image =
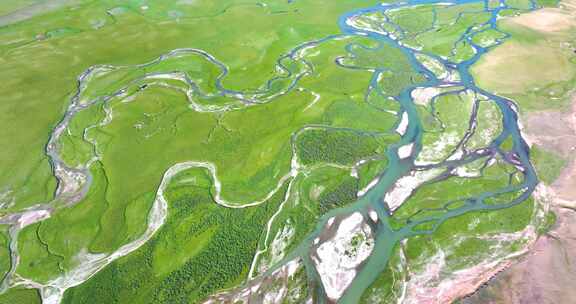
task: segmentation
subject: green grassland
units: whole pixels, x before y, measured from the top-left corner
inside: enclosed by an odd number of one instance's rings
[[[93,184],[87,197],[75,207],[60,210],[49,220],[27,227],[22,233],[22,260],[17,271],[23,276],[45,281],[75,266],[75,257],[82,249],[93,253],[110,252],[140,235],[146,224],[146,214],[163,171],[175,163],[189,160],[210,161],[219,168],[218,177],[222,184],[222,197],[235,202],[247,202],[263,197],[290,168],[292,134],[307,125],[322,125],[344,129],[333,133],[328,143],[309,137],[305,147],[323,150],[337,148],[322,161],[348,165],[361,159],[382,154],[386,146],[398,137],[385,134],[395,123],[397,117],[364,102],[365,85],[371,74],[334,65],[335,58],[351,56],[343,47],[350,43],[367,43],[362,39],[346,37],[316,48],[323,56],[304,54],[303,58],[318,71],[301,80],[299,88],[256,107],[243,107],[232,99],[204,98],[197,94],[192,96],[194,102],[217,107],[232,102],[234,111],[199,112],[189,110],[189,99],[181,92],[187,86],[173,80],[142,79],[144,75],[178,71],[199,82],[202,93],[211,94],[216,89],[212,84],[219,71],[198,56],[177,56],[149,66],[104,68],[90,79],[80,98],[83,103],[113,93],[126,84],[131,102],[119,97],[87,108],[73,118],[66,133],[58,143],[62,158],[69,166],[80,166],[96,155],[101,159],[92,165]],[[381,56],[381,53],[363,53],[352,57],[368,67],[375,64],[409,72],[407,64],[397,65],[404,60],[401,53],[389,53],[385,62],[370,62],[370,56]],[[238,71],[232,60],[223,60],[230,70],[230,75],[224,79],[224,84],[234,87],[235,73],[253,73],[271,78],[276,74]],[[347,141],[367,129],[373,134],[356,137],[367,145],[353,146],[359,150],[352,153],[343,148],[352,146]],[[303,68],[297,59],[282,63],[294,73]],[[266,54],[267,61],[274,58],[285,49],[270,50]],[[282,90],[288,83],[276,80],[271,91]],[[273,70],[273,61],[250,65]],[[262,87],[253,83],[242,83],[243,89]],[[114,118],[107,124],[101,124],[109,111]],[[216,58],[231,58],[216,51]],[[64,35],[61,39],[74,39],[75,35]],[[345,81],[351,74],[356,75],[353,81]],[[360,120],[355,118],[364,115],[370,119]],[[271,131],[270,125],[283,126]],[[285,41],[286,45],[296,42],[290,39]],[[340,86],[326,85],[340,81]],[[84,37],[89,37],[92,31],[86,31]],[[250,77],[249,81],[264,81]]]
[[[311,165],[319,163],[327,163],[350,166],[363,159],[382,155],[385,151],[387,141],[380,136],[368,134],[364,134],[348,130],[322,129],[308,129],[301,133],[296,140],[299,161],[304,165]],[[390,138],[395,138],[395,136],[387,136]],[[388,142],[392,141],[388,139]]]
[[[569,24],[567,28],[550,31],[544,31],[536,27],[518,23],[515,18],[504,18],[499,21],[499,28],[512,35],[505,42],[482,58],[477,64],[473,66],[472,71],[480,86],[512,99],[518,104],[521,118],[525,119],[528,115],[538,115],[538,111],[553,110],[565,110],[569,108],[573,97],[573,89],[576,84],[576,57],[571,46],[576,41],[576,37],[571,29],[575,24]],[[550,185],[558,176],[567,163],[566,157],[559,155],[548,147],[536,144],[531,148],[531,158],[541,181]],[[555,1],[538,3],[543,6],[557,6]]]
[[[538,170],[539,179],[543,182],[549,185],[551,184],[559,177],[562,170],[568,163],[565,159],[555,153],[555,152],[543,149],[535,145],[531,150],[531,158],[533,161],[535,166]]]
[[[294,250],[315,228],[318,218],[330,210],[347,205],[357,200],[358,180],[350,175],[350,170],[328,166],[322,166],[305,175],[299,175],[294,182],[289,196],[285,204],[274,219],[269,232],[269,239],[261,238],[260,249],[266,249],[258,260],[255,274],[260,274],[263,270],[267,270],[280,260],[288,253]],[[275,252],[272,248],[277,236],[283,231],[291,231],[291,237],[279,241],[281,252]]]
[[[305,130],[296,137],[296,148],[300,164],[307,166],[304,174],[298,175],[293,183],[289,197],[272,222],[268,239],[262,237],[260,249],[264,249],[263,256],[259,258],[255,274],[260,273],[260,267],[266,269],[283,258],[285,254],[296,248],[314,229],[319,218],[330,210],[343,207],[357,200],[357,193],[386,169],[388,163],[385,153],[387,146],[398,139],[398,135],[374,134],[346,129],[313,128]],[[291,236],[287,239],[280,240],[282,252],[275,252],[271,249],[276,241],[275,236],[280,235],[284,231],[291,231]],[[366,161],[354,175],[352,166],[359,161]]]
[[[458,62],[470,58],[474,53],[470,44],[459,38],[472,26],[481,24],[490,18],[490,14],[483,11],[484,6],[481,2],[454,6],[423,5],[415,7],[404,8],[387,12],[385,14],[373,13],[366,22],[385,30],[408,46],[430,52],[443,57],[452,59]]]
[[[422,186],[394,213],[393,217],[394,221],[415,221],[432,215],[445,213],[446,208],[450,208],[454,204],[467,202],[470,200],[475,200],[481,194],[487,192],[496,192],[501,189],[512,183],[510,177],[517,169],[501,160],[488,167],[483,167],[483,164],[488,161],[486,158],[476,161],[478,177],[465,177],[453,176],[442,180],[430,182]],[[470,164],[473,166],[469,169],[474,169],[474,164]],[[398,228],[404,225],[398,224]]]
[[[9,239],[8,230],[6,226],[0,226],[0,277],[3,278],[10,269],[11,264],[11,260],[9,246]]]
[[[521,204],[507,209],[495,211],[472,212],[441,222],[434,220],[418,224],[412,230],[424,234],[407,239],[402,245],[406,259],[404,266],[409,273],[391,269],[394,265],[393,259],[399,256],[398,248],[386,271],[364,293],[363,300],[369,303],[388,303],[399,297],[401,287],[394,286],[408,280],[402,275],[420,274],[429,264],[443,265],[439,280],[449,277],[453,272],[474,266],[488,258],[497,259],[521,248],[526,240],[522,239],[504,244],[496,238],[500,234],[518,232],[531,225],[538,227],[545,226],[536,215],[537,204],[531,199]],[[502,131],[502,115],[494,102],[482,96],[467,96],[464,92],[453,90],[425,105],[418,105],[417,109],[425,132],[422,141],[423,146],[419,161],[438,162],[449,157],[463,137],[469,126],[469,118],[473,113],[477,118],[477,124],[471,129],[472,133],[463,146],[464,150],[472,151],[489,145]],[[431,217],[440,219],[445,212],[472,203],[480,193],[503,191],[503,187],[516,185],[524,179],[516,168],[499,160],[489,166],[486,158],[481,158],[472,162],[458,165],[475,176],[458,177],[453,176],[425,183],[414,192],[391,217],[391,225],[398,230],[416,221]],[[404,10],[395,10],[388,14],[383,27],[409,46],[426,50],[458,62],[468,59],[474,54],[470,45],[459,39],[471,26],[478,25],[488,20],[490,14],[482,12],[484,4],[469,4],[439,8],[424,5]],[[502,62],[497,66],[486,66],[487,71],[495,69],[515,84],[511,86],[501,81],[504,77],[481,77],[479,86],[500,93],[511,88],[519,95],[529,90],[525,87],[518,87],[518,77],[512,75],[520,74],[528,78],[544,65],[536,67],[537,62],[524,57],[515,59],[516,64],[528,62],[534,66],[534,71],[530,72],[509,69],[509,62]],[[559,162],[551,160],[549,156],[533,150],[534,161],[539,168],[541,163],[553,163],[552,167],[540,172],[541,178],[548,179],[558,174]],[[490,48],[505,36],[501,32],[486,30],[470,38],[477,44]],[[568,61],[558,62],[559,53],[546,54],[549,63],[556,68],[554,77],[561,77],[565,80],[570,79],[570,72],[566,73]],[[495,205],[510,201],[519,196],[522,192],[513,190],[491,197],[484,198],[484,203]],[[528,8],[528,1],[507,2],[507,4],[521,10]],[[533,83],[544,83],[552,78],[540,74],[542,79],[530,78]],[[504,26],[504,32],[511,32],[514,41],[517,30]],[[422,56],[418,60],[428,64],[431,59]],[[501,146],[503,150],[509,149],[510,139]],[[395,27],[399,27],[405,32],[395,31]],[[408,14],[414,18],[402,18]],[[567,50],[563,53],[572,57]],[[507,49],[509,55],[514,51]],[[438,75],[441,71],[433,71]],[[481,76],[474,70],[476,76]]]
[[[231,287],[241,282],[246,276],[264,226],[267,221],[284,197],[285,187],[262,205],[254,208],[236,209],[223,208],[215,204],[210,195],[211,179],[205,172],[199,169],[190,169],[175,177],[165,192],[166,197],[169,202],[169,216],[165,224],[151,240],[132,254],[112,263],[81,286],[67,290],[63,303],[111,303],[128,301],[132,303],[188,303],[195,302],[218,290]]]
[[[502,115],[496,103],[490,100],[480,100],[477,105],[478,108],[476,113],[477,121],[474,132],[465,145],[465,149],[472,151],[491,145],[489,144],[503,131],[502,119]]]
[[[549,226],[551,221],[547,219],[543,222],[535,215],[539,206],[530,199],[523,203],[503,210],[493,211],[470,212],[460,216],[448,219],[437,227],[433,233],[414,236],[402,243],[402,254],[397,247],[388,267],[363,295],[363,303],[387,303],[398,298],[408,280],[412,277],[426,272],[426,268],[431,264],[440,267],[438,277],[426,283],[434,285],[444,279],[451,277],[454,272],[476,266],[487,261],[491,262],[502,258],[524,246],[528,240],[523,238],[512,241],[499,241],[498,236],[522,231],[530,225],[540,229]],[[432,231],[432,226],[421,225],[423,229]],[[404,260],[400,261],[400,255],[404,255]]]
[[[37,290],[33,289],[12,288],[5,293],[0,294],[0,304],[38,304],[42,303],[39,292]]]
[[[315,228],[318,218],[329,211],[338,208],[344,207],[357,200],[357,193],[361,188],[363,180],[367,184],[379,175],[386,167],[386,158],[370,162],[377,170],[365,170],[358,172],[358,178],[352,176],[347,168],[333,167],[328,165],[319,167],[309,173],[298,176],[293,185],[292,190],[286,204],[274,219],[270,231],[271,236],[268,241],[261,244],[261,248],[270,248],[274,237],[284,230],[289,229],[293,231],[292,237],[284,241],[284,249],[276,257],[270,250],[266,251],[260,263],[270,267],[270,261],[277,261],[297,247],[309,234]]]
[[[464,215],[447,220],[432,234],[411,238],[407,241],[406,256],[410,264],[410,269],[416,272],[426,266],[427,262],[440,250],[444,251],[447,269],[442,270],[448,275],[453,271],[473,266],[482,261],[489,256],[496,258],[501,255],[505,255],[516,250],[523,240],[503,243],[495,239],[491,239],[490,236],[496,236],[501,233],[511,233],[524,230],[529,224],[533,224],[534,202],[530,200],[522,204],[506,209],[495,212],[471,212]],[[479,238],[483,235],[487,238]]]
[[[511,98],[519,104],[522,112],[558,108],[564,108],[569,104],[571,91],[576,83],[576,68],[574,64],[575,56],[572,49],[566,46],[573,44],[576,38],[572,31],[566,30],[553,33],[545,33],[517,24],[511,19],[502,19],[499,24],[502,30],[513,35],[505,43],[483,58],[473,67],[472,72],[482,87]]]
[[[423,115],[424,117],[431,116],[431,122],[426,124],[425,133],[422,140],[423,149],[417,160],[427,162],[438,162],[447,158],[455,149],[464,136],[469,126],[469,119],[464,119],[471,116],[474,102],[474,97],[464,92],[459,92],[455,92],[440,96],[434,99],[432,103],[425,109],[421,108],[420,112],[429,112]]]
[[[171,10],[183,13],[177,18],[167,13],[165,1],[146,1],[147,10],[142,9],[143,1],[118,2],[114,1],[83,1],[76,5],[49,12],[24,21],[0,28],[0,61],[3,66],[0,82],[4,88],[10,88],[3,97],[0,118],[5,124],[0,133],[3,148],[0,157],[0,183],[12,191],[16,201],[15,209],[50,200],[56,186],[43,150],[51,128],[60,118],[76,83],[75,79],[82,71],[95,64],[133,64],[146,62],[171,49],[191,47],[204,49],[224,61],[230,67],[230,74],[225,80],[225,85],[234,88],[255,88],[271,75],[276,59],[295,45],[310,40],[322,38],[337,31],[334,19],[352,6],[367,5],[373,1],[342,1],[320,4],[313,1],[297,2],[287,8],[285,1],[265,1],[266,7],[255,1],[198,1],[194,5],[174,4]],[[242,25],[247,19],[251,20],[251,29],[259,39],[252,41],[244,41],[245,31]],[[322,14],[316,14],[317,6],[322,6]],[[306,20],[305,25],[296,21]],[[271,22],[278,26],[270,27]]]
[[[0,212],[10,212],[53,200],[56,182],[44,149],[53,127],[58,123],[78,89],[78,103],[87,107],[75,114],[56,144],[62,161],[71,168],[87,168],[92,175],[89,191],[76,205],[54,200],[54,213],[47,219],[25,227],[19,233],[17,275],[43,284],[76,268],[83,254],[111,253],[142,235],[150,223],[148,216],[166,169],[190,160],[214,165],[215,173],[203,168],[187,169],[173,176],[163,194],[168,204],[168,218],[150,240],[133,252],[110,263],[84,283],[66,290],[62,303],[197,303],[213,293],[239,286],[248,279],[253,262],[257,276],[297,248],[316,227],[319,218],[332,210],[345,207],[358,200],[358,192],[389,169],[389,147],[401,139],[394,131],[402,109],[395,99],[407,86],[416,86],[426,80],[399,49],[358,36],[330,36],[339,33],[335,20],[349,9],[376,4],[371,0],[307,1],[251,0],[195,1],[86,0],[0,28],[0,83],[7,88],[0,107],[0,117],[5,127],[0,130],[0,182],[0,196],[7,192],[15,202]],[[478,237],[517,232],[533,224],[537,204],[531,199],[523,204],[493,212],[470,212],[437,225],[436,221],[420,223],[414,231],[438,230],[429,235],[418,235],[396,246],[387,268],[364,294],[363,303],[388,302],[399,294],[407,269],[418,272],[443,249],[450,272],[484,261],[491,250],[498,257],[519,247],[523,240],[503,244],[496,239]],[[424,130],[419,162],[438,163],[449,158],[457,148],[470,151],[488,146],[502,130],[501,113],[493,101],[457,88],[416,107]],[[396,230],[417,221],[472,202],[481,194],[516,186],[524,179],[520,171],[496,155],[458,161],[456,166],[475,176],[458,176],[452,167],[441,166],[451,174],[420,186],[389,219]],[[403,43],[457,62],[472,58],[475,50],[460,36],[489,19],[481,3],[452,6],[422,5],[412,9],[394,10],[370,20],[387,29],[401,28],[405,33],[400,39]],[[562,79],[545,87],[563,97],[574,77],[570,68],[560,66],[573,60],[562,49],[550,56],[563,56],[554,66]],[[550,184],[564,164],[538,149],[532,153],[535,164],[553,163],[540,177]],[[34,303],[40,300],[36,290],[12,289],[0,296],[0,303]],[[514,98],[530,89],[519,85],[506,92],[479,73],[482,86]],[[290,289],[307,290],[292,302],[301,303],[310,292],[303,269],[288,284]],[[501,32],[487,30],[472,40],[489,48],[503,37]],[[517,188],[484,200],[495,208],[521,194]],[[539,35],[509,28],[525,44],[543,45]],[[7,231],[0,231],[0,262],[9,261]],[[77,76],[95,64],[96,68],[79,84]],[[295,46],[312,41],[307,47],[288,54]],[[528,1],[516,1],[515,8],[524,9]],[[478,123],[469,130],[472,115],[478,116]],[[1,4],[0,13],[16,8]],[[269,196],[261,205],[245,206]],[[289,235],[279,246],[277,235]],[[459,147],[468,130],[472,135]],[[220,205],[220,200],[225,201],[235,209]],[[10,268],[0,264],[0,274]],[[435,61],[423,55],[418,60]]]
[[[89,159],[98,156],[100,160],[92,165],[93,185],[87,197],[75,207],[61,210],[52,218],[26,228],[21,235],[27,241],[20,245],[23,253],[18,272],[26,277],[44,281],[75,266],[75,256],[83,250],[94,253],[112,251],[140,235],[146,224],[146,214],[161,176],[165,169],[176,163],[189,160],[208,161],[218,167],[218,178],[222,184],[222,197],[236,203],[250,202],[267,194],[290,169],[292,135],[308,125],[326,126],[325,130],[306,130],[296,137],[295,148],[304,166],[317,162],[349,166],[362,159],[375,157],[381,159],[387,145],[399,137],[385,133],[395,125],[396,117],[388,112],[365,103],[364,96],[370,74],[364,71],[334,65],[334,59],[349,58],[348,64],[413,73],[401,53],[392,52],[385,54],[362,48],[353,52],[343,49],[346,44],[364,45],[367,39],[345,37],[312,49],[322,55],[302,54],[302,59],[288,59],[283,64],[294,75],[303,68],[304,61],[316,69],[299,82],[299,88],[254,107],[244,107],[234,99],[208,98],[194,91],[191,99],[181,91],[188,89],[187,85],[175,80],[142,78],[147,75],[177,71],[196,81],[202,94],[213,94],[217,89],[212,83],[220,71],[198,55],[183,54],[146,66],[105,67],[94,73],[81,93],[80,100],[83,104],[95,99],[98,103],[78,113],[71,121],[66,133],[58,143],[62,159],[70,166],[84,165]],[[190,111],[190,102],[216,108],[229,105],[233,111]],[[112,94],[126,85],[128,97],[116,97],[104,102],[97,97]],[[329,197],[322,200],[323,212],[344,203]],[[279,92],[290,83],[279,79],[270,87],[271,92]],[[354,193],[358,185],[344,184],[341,193]],[[373,170],[368,174],[361,174],[365,184],[377,173]],[[225,78],[226,86],[235,72],[230,65],[230,77]],[[102,123],[108,114],[113,117],[110,123]],[[282,71],[267,77],[284,76]],[[383,57],[384,61],[371,60],[376,56]],[[356,194],[349,196],[346,201],[354,199]],[[281,126],[272,131],[270,125]],[[346,81],[352,74],[354,81]],[[253,98],[267,98],[255,94]],[[366,119],[356,119],[365,115]]]
[[[386,270],[380,274],[377,280],[373,282],[371,286],[365,291],[361,299],[361,303],[365,304],[388,303],[396,301],[398,297],[398,295],[402,293],[402,285],[407,278],[405,266],[400,258],[402,254],[402,246],[397,245],[392,254]]]
[[[7,1],[0,4],[0,16],[2,16],[13,12],[26,7],[35,3],[42,2],[38,0],[21,0],[19,1]]]

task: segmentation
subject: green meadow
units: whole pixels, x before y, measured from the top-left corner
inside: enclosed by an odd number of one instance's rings
[[[16,250],[20,258],[9,286],[0,296],[0,303],[41,303],[40,291],[30,288],[30,281],[46,290],[59,279],[76,275],[89,258],[109,256],[138,240],[155,224],[160,224],[149,240],[63,291],[62,303],[199,303],[215,293],[232,290],[280,266],[289,255],[302,249],[322,218],[352,208],[372,182],[408,163],[415,170],[436,170],[439,176],[423,181],[387,219],[394,230],[410,227],[415,235],[396,245],[385,269],[363,294],[361,303],[387,303],[396,300],[410,273],[421,271],[441,256],[447,267],[442,271],[457,271],[520,250],[527,242],[523,237],[506,243],[497,237],[533,227],[542,232],[555,221],[534,198],[506,209],[498,209],[522,194],[517,186],[526,180],[521,169],[504,160],[513,145],[510,137],[489,153],[472,157],[469,153],[489,147],[504,129],[502,114],[495,101],[455,84],[438,87],[434,97],[406,106],[399,101],[406,88],[425,87],[430,80],[400,48],[362,35],[341,35],[337,20],[345,12],[380,3],[372,0],[313,1],[309,0],[194,0],[62,1],[48,7],[36,0],[0,4],[0,88],[3,94],[0,106],[0,216],[33,211],[39,203],[51,206],[51,216],[19,229]],[[505,56],[501,48],[512,48],[525,55],[538,49],[549,54],[514,71],[522,76],[548,66],[553,70],[519,83],[510,83],[514,76],[487,57],[471,68],[481,87],[516,100],[523,109],[563,108],[576,76],[571,52],[545,45],[541,35],[501,21],[502,32],[487,28],[471,35],[491,17],[481,2],[458,5],[424,5],[363,15],[355,21],[387,33],[403,45],[418,50],[414,58],[443,82],[459,82],[458,73],[437,58],[457,63],[472,59],[476,52],[468,40],[491,49],[508,33],[516,38],[487,53]],[[47,144],[61,120],[67,123],[53,144],[62,166],[88,174],[88,190],[75,202],[57,194],[58,182]],[[313,267],[307,264],[284,282],[291,294],[285,303],[300,303],[317,298]],[[538,147],[530,153],[542,181],[551,185],[567,161]],[[0,276],[11,270],[8,225],[0,226]],[[474,203],[488,204],[493,210],[472,211],[443,221],[441,215]],[[400,143],[415,142],[413,157],[396,156]],[[510,15],[527,10],[529,1],[517,0],[503,14]],[[415,112],[409,131],[399,131],[402,114]],[[152,217],[159,202],[168,207],[165,220]],[[196,163],[170,177],[171,170],[191,161]],[[551,102],[544,107],[535,100],[547,95]]]
[[[388,111],[397,108],[393,102],[379,102],[384,108],[364,103],[365,84],[371,78],[368,69],[383,67],[409,74],[411,68],[399,52],[380,53],[368,39],[347,37],[327,42],[299,55],[276,62],[277,58],[299,43],[325,37],[336,32],[335,24],[328,22],[357,3],[347,2],[323,6],[324,15],[312,14],[317,3],[307,2],[286,8],[284,3],[206,3],[201,7],[166,7],[149,3],[150,10],[137,1],[126,3],[88,1],[45,14],[0,29],[3,44],[0,48],[11,78],[5,82],[19,89],[17,95],[6,95],[10,107],[26,100],[26,107],[46,109],[12,117],[10,125],[15,130],[27,123],[26,133],[13,140],[2,159],[12,166],[38,162],[38,167],[30,170],[20,167],[16,171],[25,175],[5,175],[5,183],[13,186],[14,204],[7,210],[15,210],[37,203],[50,202],[56,185],[44,152],[47,132],[57,121],[77,88],[75,79],[84,69],[97,64],[107,64],[87,81],[79,97],[81,103],[95,102],[74,116],[57,143],[61,159],[70,167],[91,166],[92,184],[86,196],[74,206],[61,208],[48,220],[28,226],[20,232],[18,274],[45,283],[77,266],[76,257],[80,252],[109,253],[144,233],[148,213],[164,170],[179,162],[190,160],[207,161],[215,165],[222,188],[222,198],[240,205],[265,197],[289,171],[293,154],[305,166],[328,164],[351,166],[362,159],[378,158],[381,164],[388,144],[398,139],[390,133],[397,119]],[[178,48],[202,49],[227,66],[227,73],[221,84],[231,90],[242,90],[246,96],[261,100],[259,106],[245,106],[230,96],[219,96],[216,82],[223,69],[196,53],[178,55],[147,65],[133,65],[149,62],[169,50]],[[310,226],[320,214],[354,200],[359,186],[354,179],[347,178],[321,196],[321,207],[305,225]],[[252,31],[259,33],[253,41],[244,41],[241,27],[230,26],[248,16],[253,16]],[[148,75],[174,72],[184,74],[195,83],[195,87],[177,79],[156,79]],[[306,76],[298,84],[298,89],[276,96],[294,82],[294,76],[306,72]],[[97,99],[117,93],[125,88],[130,98],[114,97],[104,102]],[[361,174],[365,185],[378,173],[372,169]],[[333,64],[340,57],[347,65],[364,66],[364,71]],[[274,79],[265,96],[251,92],[262,90],[269,79]],[[206,26],[207,22],[227,24],[225,28]],[[352,43],[359,48],[352,53],[343,47]],[[191,103],[207,110],[192,111]],[[32,65],[36,71],[33,79],[28,79]],[[179,16],[162,13],[178,9]],[[298,26],[297,20],[307,20],[306,26]],[[20,152],[21,145],[36,147]],[[280,26],[273,28],[266,26],[270,21]],[[104,123],[109,112],[114,119]],[[386,61],[372,59],[385,55]],[[130,50],[118,45],[131,45]],[[308,130],[306,126],[322,126]]]
[[[187,303],[196,302],[218,290],[235,286],[245,278],[265,224],[284,197],[285,186],[267,202],[259,207],[240,209],[223,208],[214,203],[210,195],[211,180],[201,169],[194,169],[190,172],[186,171],[175,177],[165,192],[170,203],[168,220],[152,239],[132,254],[112,263],[80,287],[71,289],[66,292],[63,303],[109,303],[129,301],[133,303]]]
[[[297,3],[288,9],[284,1],[265,1],[265,6],[253,1],[201,1],[194,4],[173,4],[170,9],[161,1],[131,1],[127,2],[105,1],[82,1],[78,4],[52,11],[0,28],[0,62],[4,66],[0,81],[6,93],[3,97],[0,119],[6,124],[0,133],[3,148],[0,156],[0,184],[12,193],[16,201],[10,210],[15,210],[37,203],[48,202],[52,198],[56,185],[43,149],[50,131],[60,118],[76,88],[76,77],[91,66],[99,64],[121,65],[145,63],[170,50],[180,48],[198,48],[206,51],[223,61],[231,69],[224,85],[234,89],[256,88],[273,74],[276,59],[295,45],[337,33],[337,27],[333,21],[343,12],[358,5],[369,5],[372,1],[341,1],[327,5],[310,1]],[[243,25],[246,19],[251,20],[250,30],[259,38],[247,42],[243,38],[246,34]],[[313,13],[321,5],[323,14]],[[298,20],[307,20],[305,24],[298,25]],[[177,16],[168,12],[180,12]]]

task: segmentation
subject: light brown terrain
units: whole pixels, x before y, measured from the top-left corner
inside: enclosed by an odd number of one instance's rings
[[[550,149],[569,160],[569,165],[564,168],[559,178],[549,186],[544,186],[551,201],[551,210],[557,215],[557,221],[552,230],[541,237],[536,243],[529,254],[494,278],[484,287],[471,296],[462,300],[463,304],[551,304],[576,303],[576,288],[572,287],[576,281],[576,98],[574,98],[571,109],[567,111],[550,111],[534,112],[527,115],[526,123],[527,127],[525,131],[529,139],[533,144]]]
[[[524,135],[531,144],[545,150],[554,152],[569,162],[558,177],[551,185],[539,185],[540,189],[546,193],[550,201],[551,210],[556,214],[557,220],[551,231],[540,237],[530,252],[516,263],[496,276],[473,295],[461,300],[462,304],[553,304],[576,303],[576,254],[576,96],[573,92],[571,106],[562,110],[551,110],[523,113]],[[505,22],[538,31],[549,36],[561,36],[573,32],[576,27],[576,0],[562,1],[560,8],[547,8],[506,20]],[[543,61],[532,66],[544,66],[551,63],[555,54],[535,51],[538,46],[524,47],[520,53],[513,47],[520,44],[511,43],[495,49],[503,56],[494,56],[493,60],[513,59],[530,50],[529,56],[534,62]],[[494,76],[495,81],[500,81],[499,70],[490,71],[490,62],[486,61],[481,67],[486,75]],[[533,84],[524,82],[521,78],[514,78],[513,91],[522,88],[528,88]],[[558,78],[544,73],[534,77],[540,82]],[[568,69],[573,63],[561,64],[563,69]],[[524,67],[516,67],[520,69],[529,69],[531,63],[526,63]],[[539,47],[546,48],[543,43]],[[523,106],[519,100],[521,111]]]
[[[574,71],[570,66],[571,64],[568,57],[563,55],[566,50],[550,45],[547,41],[542,41],[536,44],[528,44],[512,41],[503,44],[492,51],[486,56],[485,60],[481,60],[479,65],[475,66],[472,71],[480,76],[480,83],[483,87],[494,88],[500,94],[513,94],[519,92],[524,92],[537,87],[549,81],[565,81],[569,80],[575,76]],[[533,55],[538,53],[538,57]]]
[[[562,172],[560,177],[553,183],[552,187],[555,191],[558,199],[568,201],[576,202],[576,97],[573,103],[571,112],[561,116],[560,118],[556,120],[556,124],[564,127],[565,133],[558,134],[558,146],[552,146],[562,152],[563,156],[570,160],[569,164]]]
[[[547,8],[545,9],[539,10],[529,14],[525,14],[514,18],[512,22],[541,32],[552,33],[568,30],[573,26],[573,17],[566,9],[552,8]]]
[[[547,84],[568,81],[576,76],[571,59],[575,48],[570,41],[576,31],[576,0],[564,0],[559,8],[545,8],[510,18],[505,18],[500,21],[503,28],[514,29],[521,29],[521,32],[531,31],[538,34],[536,40],[514,39],[509,40],[496,48],[486,55],[472,68],[472,72],[478,80],[480,86],[500,94],[508,95],[521,94],[536,89],[540,89]]]
[[[523,14],[519,16],[509,19],[509,22],[538,31],[550,34],[556,34],[570,30],[576,27],[574,20],[576,12],[576,0],[565,0],[560,3],[558,8],[546,8],[535,11],[528,14]]]
[[[484,287],[472,296],[462,300],[462,304],[564,304],[574,303],[576,299],[576,290],[573,286],[576,281],[576,224],[576,212],[570,210],[555,208],[559,219],[553,231],[539,239],[529,255],[497,276]]]

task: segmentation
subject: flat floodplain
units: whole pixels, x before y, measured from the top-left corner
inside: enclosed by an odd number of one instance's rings
[[[540,179],[549,184],[562,175],[567,158],[540,147],[530,148],[520,121],[530,111],[565,107],[574,83],[573,53],[544,42],[551,38],[558,43],[573,39],[563,18],[551,29],[526,18],[545,3],[525,1],[412,1],[393,3],[370,1],[233,1],[104,1],[63,1],[48,7],[34,1],[0,5],[0,56],[3,99],[0,110],[0,173],[0,256],[11,261],[0,266],[3,277],[0,302],[101,303],[305,302],[390,303],[405,297],[417,302],[432,296],[438,302],[452,302],[467,295],[525,251],[550,227],[553,216],[537,185]],[[541,97],[550,98],[550,105],[537,102]]]

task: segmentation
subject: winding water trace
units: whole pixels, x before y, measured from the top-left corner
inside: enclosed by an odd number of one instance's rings
[[[222,112],[233,110],[240,106],[256,106],[296,89],[298,82],[312,67],[295,74],[283,65],[282,60],[298,58],[303,50],[343,36],[360,36],[400,50],[408,59],[415,71],[426,76],[426,82],[405,87],[395,99],[402,107],[397,119],[407,116],[407,124],[400,141],[390,146],[386,154],[390,163],[376,183],[354,203],[346,207],[330,211],[320,219],[314,231],[292,252],[261,276],[268,275],[296,258],[300,258],[303,262],[311,281],[315,281],[319,302],[326,301],[325,291],[310,255],[315,240],[323,231],[329,218],[360,212],[368,219],[370,212],[376,212],[379,220],[374,228],[374,249],[340,299],[338,303],[357,303],[365,291],[385,269],[396,245],[403,240],[419,234],[430,234],[446,220],[474,211],[495,210],[512,207],[523,202],[530,197],[538,182],[529,158],[529,149],[521,134],[516,106],[511,100],[491,93],[477,86],[470,69],[492,46],[488,48],[475,44],[471,38],[488,28],[499,31],[497,22],[500,12],[509,8],[503,0],[495,7],[490,7],[488,1],[468,0],[443,1],[439,0],[411,0],[390,4],[378,4],[371,7],[355,9],[342,15],[337,22],[342,33],[299,45],[277,60],[277,66],[285,71],[285,75],[270,79],[261,91],[243,92],[225,89],[221,80],[229,73],[226,65],[204,51],[193,49],[175,50],[144,66],[184,53],[190,53],[202,56],[219,68],[221,72],[216,81],[217,93],[202,93],[192,81],[180,75],[166,75],[171,78],[180,77],[189,84],[193,93],[209,99],[212,95],[233,97],[240,101],[240,105],[232,104],[219,107],[207,107],[192,103],[193,111]],[[414,221],[399,229],[394,229],[390,223],[391,211],[384,202],[385,196],[399,179],[414,170],[462,164],[488,155],[499,155],[522,172],[524,179],[520,185],[507,187],[498,193],[485,193],[473,199],[468,199],[462,207],[448,210],[440,215],[431,216]],[[413,162],[422,148],[423,127],[411,93],[418,88],[435,88],[448,85],[457,86],[486,98],[496,103],[502,115],[503,131],[489,146],[471,153],[458,161],[445,161],[433,166],[420,168]],[[469,43],[475,50],[474,56],[461,62],[454,62],[435,54],[409,47],[390,34],[360,27],[349,21],[364,15],[427,5],[466,5],[473,3],[484,3],[484,12],[491,13],[491,18],[485,24],[469,28],[461,38]],[[65,289],[80,284],[112,261],[133,251],[146,242],[162,225],[166,216],[167,204],[161,194],[172,176],[181,170],[197,167],[210,171],[218,192],[217,201],[222,207],[243,208],[260,204],[270,197],[286,182],[291,182],[301,171],[293,152],[293,161],[291,169],[261,201],[243,204],[233,204],[225,201],[219,197],[220,185],[214,165],[206,162],[192,161],[175,165],[167,170],[157,192],[156,202],[149,215],[148,228],[143,236],[109,255],[95,257],[78,268],[82,273],[55,280],[49,284],[44,285],[25,280],[20,283],[42,289],[45,302],[59,303]],[[113,67],[97,66],[89,69],[78,78],[78,92],[72,99],[65,116],[54,129],[46,147],[46,152],[50,159],[59,184],[55,201],[72,204],[81,200],[86,194],[91,184],[90,165],[100,157],[96,155],[85,166],[78,168],[69,167],[60,159],[57,142],[74,115],[86,108],[126,93],[125,87],[104,98],[85,103],[80,97],[89,78],[100,69],[113,69]],[[426,55],[438,61],[446,68],[459,73],[459,79],[440,79],[418,59],[418,55]],[[522,190],[521,195],[505,204],[491,205],[483,200],[497,194]],[[272,83],[281,79],[290,79],[290,83],[281,91],[272,91]],[[434,229],[427,231],[415,231],[414,226],[431,221],[436,222]],[[400,158],[398,152],[400,148],[408,145],[414,146],[409,158]],[[513,143],[512,152],[502,151],[499,147],[506,138],[511,138]],[[381,70],[376,70],[368,87],[378,90],[378,80]],[[15,271],[18,258],[14,239],[12,248],[13,262],[11,275]],[[112,113],[106,118],[99,125],[109,123],[112,119]],[[274,216],[267,225],[267,240]],[[45,210],[47,205],[34,208],[34,210]],[[160,75],[145,75],[150,79]],[[261,253],[260,249],[256,254],[256,259]],[[505,38],[498,41],[496,45],[503,42]],[[17,229],[12,236],[17,237]],[[18,222],[18,216],[12,220]]]

